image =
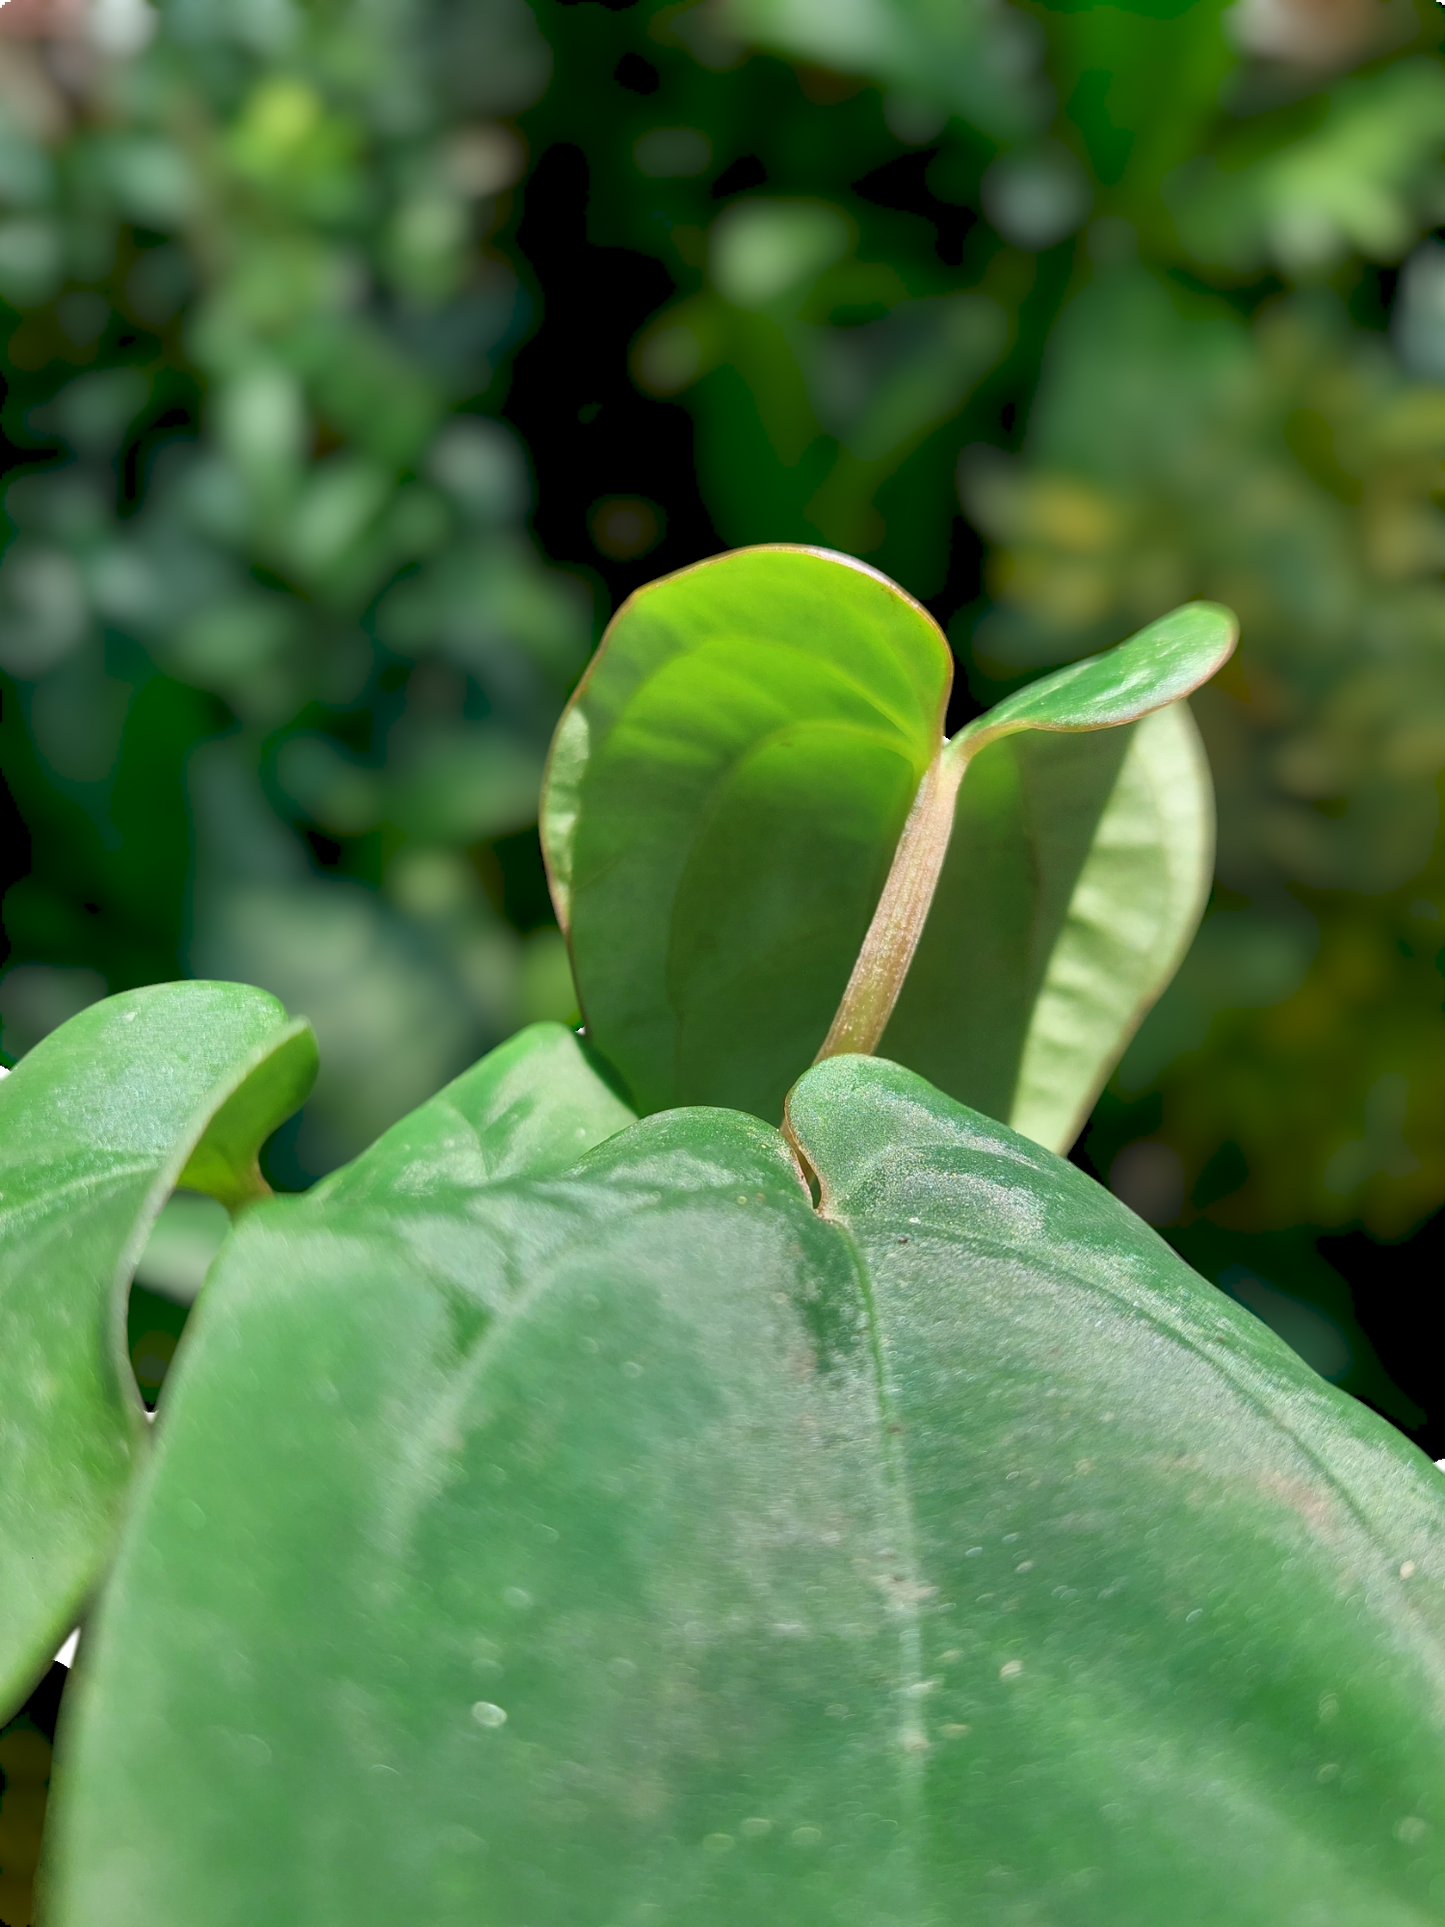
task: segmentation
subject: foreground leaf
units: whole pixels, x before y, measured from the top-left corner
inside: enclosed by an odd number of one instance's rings
[[[1145,1012],[1172,978],[1202,916],[1212,879],[1214,810],[1209,768],[1187,705],[1176,703],[1129,727],[1074,734],[1029,731],[992,743],[976,757],[959,792],[952,835],[924,934],[880,1046],[882,1054],[919,1071],[950,1094],[1058,1152],[1068,1151]]]
[[[896,586],[864,565],[820,550],[771,546],[728,553],[648,585],[625,603],[558,729],[543,797],[542,831],[559,919],[567,933],[589,1037],[623,1075],[643,1112],[683,1103],[726,1103],[777,1121],[786,1091],[816,1052],[842,995],[919,784],[940,747],[952,658],[932,618]]]
[[[1322,1381],[1079,1172],[888,1063],[840,1057],[808,1073],[789,1115],[823,1188],[816,1213],[779,1134],[735,1112],[672,1112],[620,1131],[561,1176],[508,1161],[485,1065],[370,1153],[364,1198],[279,1201],[249,1214],[225,1250],[177,1365],[156,1455],[80,1666],[51,1862],[50,1927],[387,1927],[643,1927],[935,1927],[943,1921],[1107,1927],[1428,1927],[1445,1875],[1445,1486],[1413,1446]]]
[[[146,1422],[124,1347],[126,1293],[150,1226],[176,1184],[207,1190],[233,1207],[265,1190],[254,1161],[261,1142],[303,1099],[315,1074],[315,1044],[305,1024],[289,1023],[274,997],[237,985],[189,982],[130,992],[91,1006],[38,1044],[0,1085],[0,1720],[26,1699],[111,1554],[121,1499],[145,1440]]]

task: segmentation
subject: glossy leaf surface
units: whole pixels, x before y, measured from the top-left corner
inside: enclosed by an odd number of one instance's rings
[[[957,798],[952,837],[920,945],[880,1047],[882,1054],[917,1070],[950,1094],[1057,1151],[1067,1151],[1137,1025],[1177,969],[1203,912],[1212,878],[1214,806],[1208,765],[1187,705],[1176,702],[1131,726],[1070,735],[1031,730],[988,744],[970,764]]]
[[[254,1161],[262,1140],[303,1100],[315,1073],[311,1032],[264,992],[230,984],[184,983],[129,992],[93,1005],[38,1044],[0,1085],[0,1716],[22,1702],[68,1629],[112,1550],[120,1502],[146,1439],[146,1425],[124,1345],[126,1291],[151,1225],[170,1192],[180,1181],[234,1204],[265,1190]]]
[[[819,550],[773,547],[734,551],[651,584],[624,604],[558,730],[544,793],[543,834],[559,918],[567,930],[589,1037],[624,1076],[642,1112],[682,1103],[725,1103],[777,1120],[786,1090],[820,1045],[847,981],[917,789],[939,748],[951,672],[949,649],[930,616],[893,584],[862,564]]]
[[[550,1133],[515,1061],[510,1086],[544,1154],[509,1158],[486,1064],[370,1154],[365,1182],[250,1212],[224,1251],[182,1353],[114,1582],[82,1652],[52,1875],[50,1927],[371,1927],[405,1918],[437,1927],[755,1926],[910,1927],[1037,1920],[1059,1927],[1421,1927],[1440,1918],[1445,1865],[1445,1485],[1413,1446],[1325,1383],[1081,1173],[886,1062],[838,1057],[803,1078],[789,1115],[823,1188],[817,1212],[778,1133],[723,1110],[663,1114],[617,1132],[559,1175],[553,1158],[577,1114]]]
[[[1179,607],[1112,648],[1060,668],[1015,692],[961,732],[959,740],[992,739],[1006,731],[1021,729],[1086,731],[1129,723],[1194,691],[1222,666],[1234,649],[1239,627],[1231,611],[1215,603],[1193,602]]]

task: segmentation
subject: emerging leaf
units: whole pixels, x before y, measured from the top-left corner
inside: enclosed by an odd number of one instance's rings
[[[76,1616],[112,1551],[121,1500],[147,1436],[143,1410],[123,1345],[126,1294],[151,1224],[176,1184],[207,1190],[232,1207],[266,1192],[255,1162],[261,1142],[303,1099],[315,1075],[315,1043],[305,1023],[290,1023],[274,997],[230,983],[184,983],[129,992],[89,1007],[38,1044],[0,1085],[0,1721],[22,1702]]]
[[[568,937],[589,1037],[623,1075],[643,1112],[683,1103],[726,1103],[777,1121],[786,1091],[817,1050],[843,992],[917,789],[939,748],[952,670],[948,647],[930,616],[893,584],[862,564],[820,550],[782,547],[738,550],[645,587],[620,610],[557,732],[544,793],[542,828],[557,912]]]
[[[681,1103],[725,1103],[777,1122],[785,1091],[813,1057],[879,1049],[1050,1145],[1065,1150],[1133,1031],[1175,969],[1203,910],[1212,853],[1212,790],[1191,721],[1181,709],[1119,740],[1053,741],[1130,724],[1168,707],[1215,671],[1234,646],[1234,618],[1210,603],[1181,607],[1116,648],[1043,677],[943,743],[940,728],[952,673],[945,643],[926,612],[872,570],[825,552],[777,546],[729,553],[651,585],[624,605],[557,732],[542,805],[543,842],[591,1040],[621,1071],[643,1113]]]
[[[1233,652],[1239,628],[1231,611],[1213,603],[1197,602],[1181,606],[1111,649],[1060,668],[1016,692],[962,730],[955,740],[955,755],[1018,730],[1091,731],[1132,722],[1189,694],[1217,671]]]
[[[1238,629],[1230,611],[1198,602],[1179,608],[1114,648],[1051,673],[962,729],[942,750],[921,786],[846,991],[818,1056],[870,1052],[878,1047],[903,989],[931,911],[952,839],[960,784],[978,752],[1024,731],[1093,732],[1135,722],[1178,700],[1213,674],[1233,650]],[[1188,724],[1150,739],[1144,790],[1159,793],[1161,806],[1137,808],[1138,770],[1127,781],[1118,812],[1101,812],[1097,775],[1119,760],[1111,746],[1071,757],[1035,755],[1033,763],[1094,770],[1093,828],[1115,846],[1083,868],[1088,842],[1058,823],[1041,825],[1043,843],[1074,850],[1073,872],[1086,897],[1054,955],[1066,984],[1079,961],[1078,924],[1121,928],[1105,968],[1125,959],[1125,997],[1095,994],[1079,998],[1068,1023],[1090,1026],[1070,1037],[1069,1052],[1087,1075],[1071,1078],[1057,1052],[1051,1053],[1045,1107],[1026,1107],[1056,1133],[1064,1120],[1082,1115],[1145,1012],[1171,976],[1203,910],[1207,881],[1197,882],[1201,841],[1212,849],[1212,793]],[[943,928],[964,916],[1020,928],[1016,909],[1023,899],[1028,923],[1049,923],[1059,879],[1057,862],[998,872],[993,893],[941,910]],[[959,1069],[955,1027],[979,986],[954,975],[955,1002],[936,1004],[920,1033],[917,997],[902,1036],[922,1054],[906,1058],[911,1067],[937,1077],[933,1056],[940,1043]],[[1186,887],[1144,907],[1151,941],[1131,956],[1129,913],[1173,865],[1182,856]],[[1071,805],[1066,793],[1046,781],[1032,785],[1034,804],[1054,813]],[[1030,941],[1001,965],[1028,980]],[[1153,839],[1180,828],[1186,833],[1181,852],[1162,852]],[[977,1075],[966,1062],[949,1087],[972,1095]],[[962,852],[953,879],[967,888],[969,860]],[[1136,840],[1138,861],[1131,863],[1118,843]],[[1167,740],[1180,752],[1162,759],[1158,752]],[[1033,973],[1036,992],[1048,980]],[[1176,786],[1184,793],[1161,801]]]
[[[50,1927],[391,1927],[605,1927],[654,1921],[690,1927],[929,1927],[941,1921],[1200,1927],[1423,1927],[1445,1879],[1445,1487],[1431,1464],[1380,1420],[1325,1384],[1081,1173],[890,1064],[840,1057],[811,1070],[791,1099],[790,1123],[822,1186],[817,1212],[778,1133],[733,1111],[672,1112],[623,1129],[557,1174],[587,1076],[580,1058],[555,1132],[524,1053],[498,1085],[485,1064],[369,1154],[365,1185],[248,1212],[200,1304],[112,1585],[88,1635],[51,1858]],[[507,1117],[521,1115],[542,1156],[507,1151]],[[616,1124],[615,1100],[598,1087],[592,1131]],[[538,1043],[539,1078],[576,1044]]]
[[[879,1047],[881,1054],[919,1071],[945,1091],[1062,1154],[1072,1145],[1101,1088],[1143,1016],[1176,971],[1205,907],[1212,878],[1214,809],[1208,765],[1187,705],[1177,702],[1133,725],[1084,734],[1025,732],[990,743],[972,762],[958,796],[948,852],[917,954]]]

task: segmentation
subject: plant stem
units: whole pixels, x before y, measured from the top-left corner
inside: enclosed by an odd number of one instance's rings
[[[251,1205],[269,1200],[276,1194],[260,1171],[259,1156],[253,1160],[243,1174],[239,1174],[233,1197],[223,1201],[233,1220],[245,1209]]]
[[[923,778],[899,840],[889,875],[829,1032],[814,1061],[845,1053],[872,1054],[880,1041],[903,986],[928,917],[950,839],[958,788],[977,741],[963,742],[959,736],[944,744]]]

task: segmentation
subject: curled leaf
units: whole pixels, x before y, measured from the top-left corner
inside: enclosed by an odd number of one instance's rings
[[[263,1139],[304,1100],[316,1071],[312,1032],[264,992],[230,983],[168,984],[115,996],[87,1008],[38,1044],[0,1085],[0,1715],[24,1701],[110,1558],[125,1490],[147,1440],[143,1410],[124,1346],[126,1295],[150,1227],[178,1183],[209,1191],[233,1208],[266,1193],[255,1159]]]

